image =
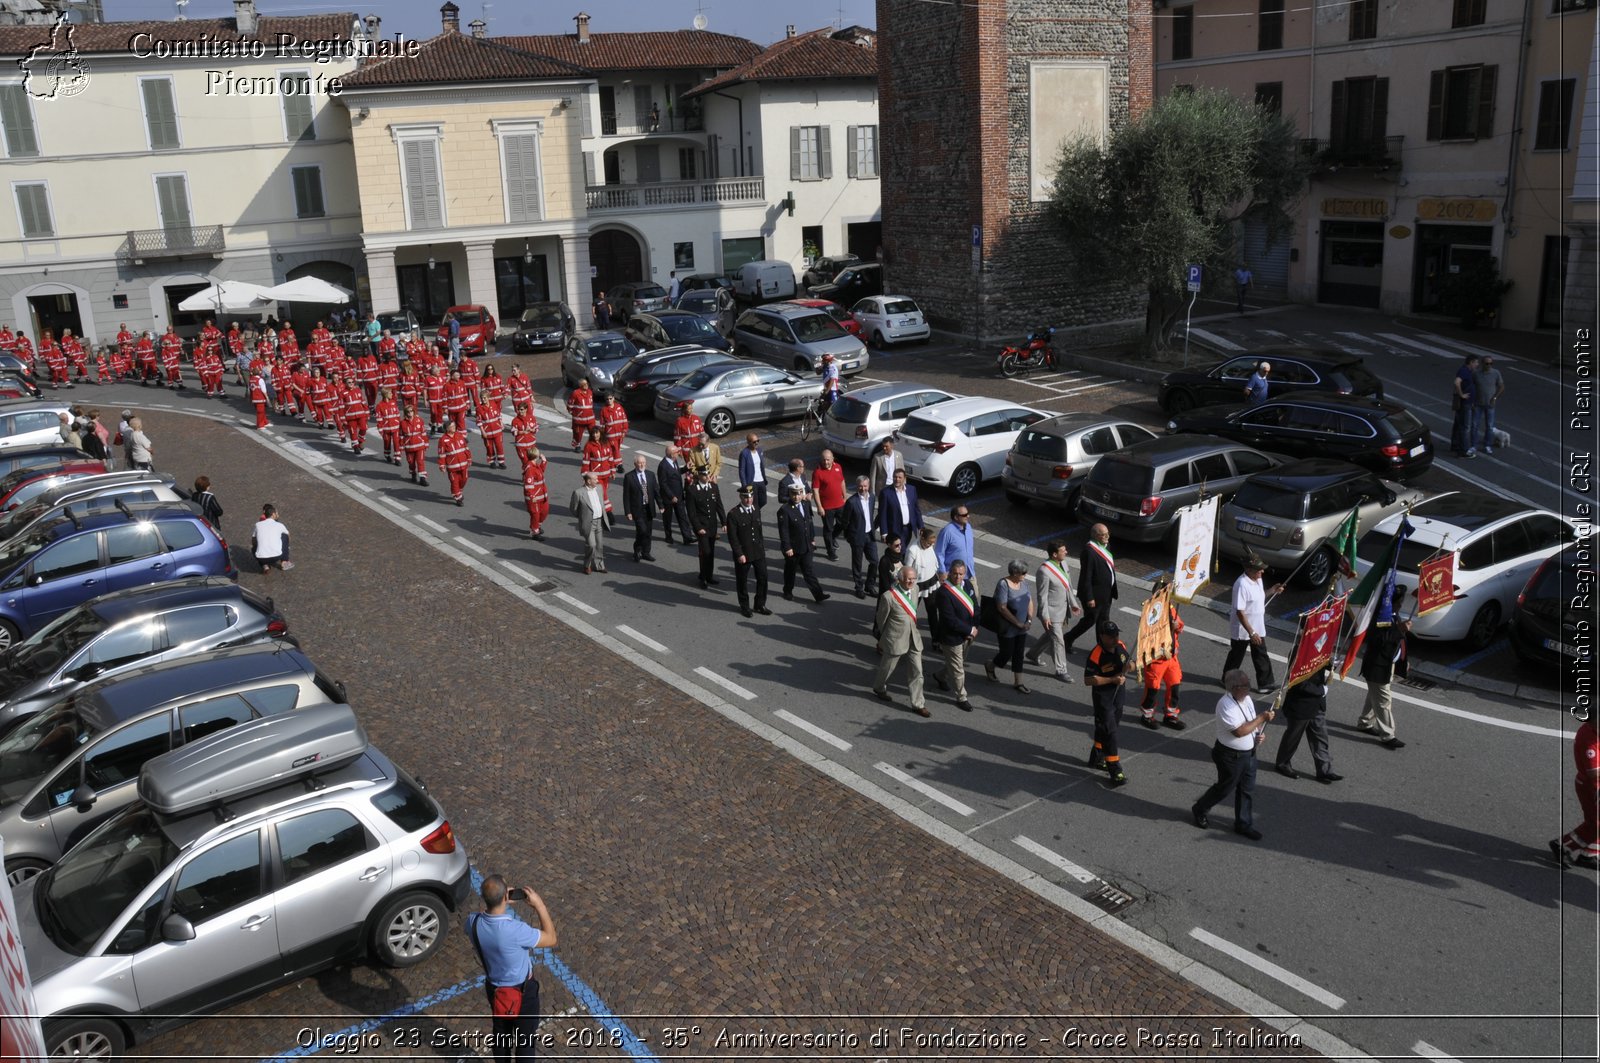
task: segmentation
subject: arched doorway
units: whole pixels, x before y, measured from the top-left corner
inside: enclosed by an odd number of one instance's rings
[[[279,319],[291,321],[298,336],[306,337],[318,321],[328,321],[335,311],[344,312],[354,304],[289,303],[279,303]],[[352,293],[356,292],[356,274],[353,267],[333,261],[313,261],[287,270],[285,281],[291,281],[306,277],[313,277],[339,286]]]
[[[617,284],[645,279],[642,252],[639,242],[628,232],[617,229],[609,229],[591,234],[589,242],[590,262],[594,270],[591,295],[608,289]]]

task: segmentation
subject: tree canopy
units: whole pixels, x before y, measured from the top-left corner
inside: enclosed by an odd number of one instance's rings
[[[1053,214],[1072,246],[1080,267],[1106,278],[1144,286],[1149,294],[1144,347],[1154,351],[1169,333],[1184,302],[1186,265],[1199,262],[1208,272],[1229,271],[1237,264],[1234,224],[1248,213],[1263,213],[1270,234],[1288,230],[1289,210],[1302,192],[1308,171],[1292,121],[1222,91],[1201,90],[1165,96],[1142,116],[1112,133],[1104,147],[1086,138],[1068,144],[1062,151],[1052,197]]]

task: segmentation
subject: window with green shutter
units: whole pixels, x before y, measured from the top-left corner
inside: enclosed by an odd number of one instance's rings
[[[3,127],[7,157],[30,157],[39,155],[37,135],[33,120],[32,108],[26,91],[21,84],[0,85],[0,123]]]
[[[179,174],[159,175],[155,178],[159,212],[162,228],[168,231],[188,230],[192,228],[189,200],[185,175]]]
[[[23,238],[42,238],[55,236],[49,204],[46,185],[42,182],[14,185]]]
[[[408,139],[401,142],[409,229],[443,228],[444,224],[438,149],[438,141],[430,139]]]
[[[148,134],[150,150],[175,149],[181,147],[172,81],[166,78],[153,78],[140,81]]]
[[[307,141],[316,139],[310,77],[300,71],[284,74],[280,79],[287,139],[291,141]]]
[[[538,136],[534,133],[505,134],[501,139],[506,188],[508,222],[522,222],[537,221],[542,218],[542,198],[539,176]]]
[[[1497,75],[1497,67],[1493,65],[1472,65],[1435,70],[1431,74],[1426,136],[1427,140],[1471,140],[1487,138],[1492,135]]]
[[[319,166],[302,166],[291,168],[291,173],[297,218],[319,218],[325,216],[322,182]]]

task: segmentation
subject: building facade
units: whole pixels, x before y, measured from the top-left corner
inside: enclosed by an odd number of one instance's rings
[[[123,321],[136,328],[196,330],[204,316],[177,311],[179,301],[215,280],[235,279],[270,285],[309,274],[354,289],[360,261],[360,218],[347,113],[329,103],[328,84],[356,68],[347,54],[318,61],[316,53],[346,51],[359,23],[353,13],[287,17],[258,16],[252,0],[236,0],[234,19],[72,25],[0,27],[0,65],[18,74],[0,78],[4,157],[0,159],[11,209],[0,212],[0,322],[38,334],[43,327],[108,341]]]

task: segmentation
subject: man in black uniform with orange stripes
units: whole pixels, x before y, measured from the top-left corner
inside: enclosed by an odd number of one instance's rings
[[[1084,674],[1085,682],[1090,688],[1094,717],[1094,744],[1087,762],[1091,768],[1104,768],[1108,771],[1111,787],[1126,785],[1127,779],[1121,767],[1117,737],[1124,704],[1124,683],[1133,665],[1125,644],[1120,641],[1118,624],[1109,620],[1102,620],[1097,627],[1097,643],[1089,652]]]

